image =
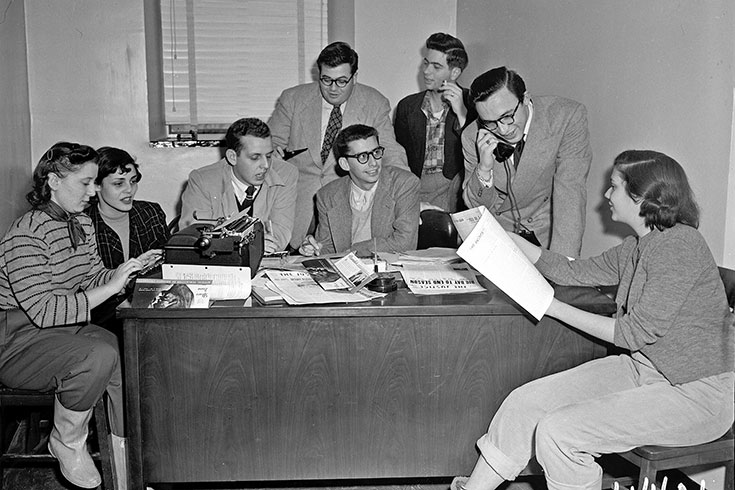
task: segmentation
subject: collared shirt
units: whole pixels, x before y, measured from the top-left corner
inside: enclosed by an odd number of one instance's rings
[[[360,188],[352,182],[350,196],[350,205],[352,209],[351,238],[352,243],[357,243],[372,239],[371,219],[373,203],[377,187],[377,183],[368,190],[364,190]]]
[[[334,106],[326,101],[322,96],[321,98],[321,105],[322,109],[321,113],[320,140],[320,149],[322,144],[323,145],[325,133],[327,128],[331,112]],[[340,111],[342,114],[344,119],[345,108],[349,100],[349,99],[340,105]]]
[[[529,130],[533,116],[533,106],[532,101],[529,97],[528,110],[529,108],[529,114],[524,130],[522,141],[527,142],[527,139]],[[514,159],[514,155],[510,159],[510,163],[517,167],[517,165]]]
[[[377,183],[373,185],[371,189],[367,190],[360,189],[354,182],[351,182],[350,203],[352,209],[359,211],[364,211],[372,205],[378,185]]]
[[[242,182],[236,177],[232,168],[230,166],[231,180],[237,201],[242,203],[245,198],[247,189],[250,185]],[[252,197],[253,201],[260,191],[262,186],[254,186],[256,190]]]
[[[448,105],[443,101],[441,112],[432,112],[430,93],[428,90],[424,97],[421,108],[426,117],[426,145],[423,169],[423,173],[434,173],[442,171],[444,163],[444,146],[445,126],[448,109]]]

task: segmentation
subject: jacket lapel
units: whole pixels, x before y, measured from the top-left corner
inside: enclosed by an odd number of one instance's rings
[[[327,212],[330,232],[336,251],[343,250],[349,250],[352,240],[352,214],[349,200],[351,179],[345,178],[340,180],[341,188],[335,195],[333,204]]]

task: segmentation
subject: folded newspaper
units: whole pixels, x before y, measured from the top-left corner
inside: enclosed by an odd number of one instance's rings
[[[542,318],[552,302],[554,292],[552,287],[529,260],[485,207],[482,206],[451,215],[456,228],[464,241],[456,253],[484,276],[492,282],[519,305],[538,320]]]

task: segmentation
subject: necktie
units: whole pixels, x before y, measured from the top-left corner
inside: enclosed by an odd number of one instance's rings
[[[513,160],[514,166],[517,170],[519,163],[522,154],[525,143],[525,139],[521,139],[516,145],[514,149],[513,156]]]
[[[242,202],[238,202],[238,210],[241,211],[250,208],[250,212],[248,214],[252,215],[252,205],[254,201],[255,192],[256,190],[255,186],[251,185],[246,189],[246,194]]]
[[[335,139],[342,126],[342,115],[339,106],[333,106],[329,119],[325,133],[323,144],[321,151],[321,158],[323,165],[328,158],[328,157]]]

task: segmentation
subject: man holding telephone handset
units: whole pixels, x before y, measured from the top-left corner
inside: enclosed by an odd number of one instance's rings
[[[478,76],[470,86],[470,99],[475,105],[478,116],[476,121],[467,126],[462,135],[465,170],[463,197],[467,207],[486,206],[506,230],[513,231],[535,244],[570,257],[579,257],[586,215],[586,181],[592,158],[585,106],[575,101],[557,96],[529,96],[523,80],[517,73],[505,67],[497,67]]]

